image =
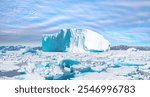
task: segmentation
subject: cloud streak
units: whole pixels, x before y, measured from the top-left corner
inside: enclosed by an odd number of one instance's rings
[[[40,38],[41,34],[45,33],[49,33],[57,31],[62,28],[70,28],[74,27],[81,28],[87,28],[98,32],[104,36],[114,45],[124,44],[127,45],[145,45],[150,46],[150,25],[149,27],[150,21],[150,0],[91,0],[93,1],[87,0],[50,0],[12,0],[1,0],[0,7],[0,43],[6,42],[10,39],[10,42],[18,41],[16,37],[15,41],[11,38],[8,38],[12,35],[16,35],[22,37],[23,35],[27,36],[31,36],[30,41],[34,41],[36,40],[40,41],[41,37]],[[28,40],[23,38],[17,38],[22,40],[23,41]]]

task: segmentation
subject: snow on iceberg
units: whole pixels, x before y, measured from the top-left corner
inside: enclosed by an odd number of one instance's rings
[[[43,51],[50,52],[95,52],[106,51],[110,49],[110,42],[107,40],[101,35],[93,31],[86,29],[82,30],[84,29],[63,29],[61,30],[60,31],[60,32],[52,34],[44,34],[42,37],[42,47]]]

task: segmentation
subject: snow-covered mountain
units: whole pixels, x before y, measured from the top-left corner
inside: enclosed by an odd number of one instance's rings
[[[42,38],[42,47],[43,51],[50,52],[95,52],[106,51],[110,49],[110,42],[107,40],[101,35],[96,32],[86,29],[63,29],[61,30],[60,31],[60,32],[52,34],[44,34]]]

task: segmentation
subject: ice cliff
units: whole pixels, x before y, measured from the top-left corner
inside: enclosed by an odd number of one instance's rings
[[[43,51],[50,52],[97,52],[106,51],[110,49],[110,42],[103,37],[103,36],[96,32],[86,29],[82,30],[84,29],[63,29],[61,30],[60,31],[60,32],[52,34],[44,34],[42,37],[42,47]]]

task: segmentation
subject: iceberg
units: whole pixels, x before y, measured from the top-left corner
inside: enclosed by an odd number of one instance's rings
[[[43,34],[42,39],[42,50],[46,52],[95,52],[108,51],[110,48],[110,42],[103,37],[103,36],[96,32],[86,29],[77,29],[73,28],[75,29],[61,29],[60,32],[51,34]]]

